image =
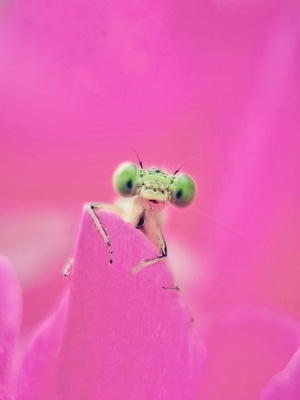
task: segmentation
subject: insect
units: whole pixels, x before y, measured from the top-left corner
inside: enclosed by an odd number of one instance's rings
[[[154,168],[144,169],[142,162],[139,159],[139,166],[129,162],[124,162],[118,166],[113,175],[113,184],[115,191],[127,201],[120,205],[110,205],[99,203],[92,203],[87,205],[87,208],[95,225],[106,244],[109,252],[109,264],[113,264],[113,254],[112,245],[109,237],[97,215],[95,210],[105,210],[113,212],[121,216],[123,220],[130,223],[145,234],[157,249],[160,253],[154,259],[144,260],[133,270],[136,272],[142,268],[154,264],[167,257],[167,248],[166,243],[160,228],[160,215],[165,206],[170,203],[178,207],[184,207],[190,204],[194,199],[196,192],[196,187],[195,183],[191,177],[185,174],[178,174],[180,168],[170,175],[161,169]],[[65,277],[70,274],[71,262],[64,271]]]

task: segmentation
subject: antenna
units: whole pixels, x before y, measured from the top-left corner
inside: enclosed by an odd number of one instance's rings
[[[140,169],[143,169],[143,165],[141,160],[136,150],[132,147],[132,148],[136,155],[138,159],[140,167],[142,168]]]
[[[186,162],[182,164],[173,174],[173,176],[177,174],[180,170],[186,163]]]
[[[185,165],[193,159],[196,157],[192,157],[192,158],[186,161],[182,164],[180,166],[173,174],[173,176],[177,174],[184,165]]]

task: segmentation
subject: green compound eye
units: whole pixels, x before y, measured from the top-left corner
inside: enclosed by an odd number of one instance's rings
[[[171,203],[179,207],[184,207],[190,204],[193,200],[195,196],[196,192],[196,187],[194,182],[191,177],[188,176],[183,174],[175,178],[174,182],[173,183],[170,188],[171,194]]]
[[[139,174],[139,170],[135,164],[125,162],[120,165],[116,170],[113,177],[113,185],[117,193],[125,197],[134,196],[136,193],[136,188],[138,181]]]

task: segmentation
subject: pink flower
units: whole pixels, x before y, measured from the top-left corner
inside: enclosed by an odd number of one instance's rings
[[[165,289],[174,287],[174,282],[166,266],[162,264],[150,266],[134,274],[130,271],[143,259],[149,259],[155,255],[155,251],[142,233],[138,232],[134,227],[121,221],[119,217],[111,213],[99,212],[99,217],[111,239],[113,250],[113,264],[109,266],[107,249],[88,212],[84,212],[82,226],[68,287],[59,306],[38,330],[26,355],[21,369],[19,385],[16,397],[21,400],[33,399],[118,399],[122,398],[135,399],[195,399],[199,380],[200,370],[204,355],[203,346],[190,315],[179,298],[177,290]]]
[[[299,239],[300,234],[299,87],[299,6],[297,0],[253,0],[171,1],[78,3],[68,3],[28,0],[1,3],[0,52],[0,111],[1,192],[0,203],[0,250],[11,258],[21,280],[24,300],[24,314],[20,336],[36,331],[38,324],[50,310],[53,318],[60,313],[55,305],[64,287],[60,272],[65,261],[71,254],[77,231],[76,224],[83,203],[90,201],[111,202],[113,195],[110,179],[113,170],[120,161],[133,158],[131,146],[137,149],[145,165],[152,164],[172,170],[193,157],[183,168],[198,180],[198,197],[190,209],[177,211],[170,208],[165,231],[170,250],[169,264],[181,288],[179,295],[190,311],[205,342],[207,357],[199,378],[199,397],[209,400],[222,399],[276,399],[286,395],[295,398],[297,391],[299,331]]]

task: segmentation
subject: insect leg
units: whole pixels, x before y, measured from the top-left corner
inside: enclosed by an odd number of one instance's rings
[[[180,290],[179,286],[171,287],[167,287],[163,286],[162,288],[166,290],[173,291],[179,291]]]
[[[68,279],[70,277],[71,271],[73,264],[73,258],[69,258],[66,263],[63,271],[63,276]]]
[[[138,265],[130,271],[134,274],[138,272],[142,269],[148,266],[153,265],[163,260],[167,257],[167,248],[165,240],[158,226],[155,227],[155,241],[153,235],[153,229],[152,231],[152,235],[150,236],[146,229],[145,229],[147,225],[145,223],[141,229],[156,245],[159,244],[160,252],[161,254],[151,259],[142,260]]]
[[[109,264],[111,265],[113,262],[113,252],[112,247],[109,236],[107,233],[95,211],[97,209],[102,210],[109,211],[113,212],[122,216],[122,210],[118,207],[111,205],[104,204],[100,203],[93,203],[86,205],[86,209],[87,209],[97,229],[104,241],[108,249],[109,253]],[[63,276],[68,279],[70,277],[73,264],[73,258],[69,258],[66,263],[63,272]]]
[[[111,243],[110,238],[98,217],[95,211],[95,210],[99,209],[100,210],[108,210],[115,211],[116,206],[111,206],[99,203],[91,203],[86,206],[89,213],[97,229],[104,241],[107,247],[109,254],[109,264],[111,265],[113,262],[113,252]]]
[[[139,272],[141,270],[148,266],[153,265],[161,261],[167,257],[162,255],[160,256],[158,256],[152,259],[150,259],[142,260],[136,267],[132,268],[131,273],[135,274]]]

